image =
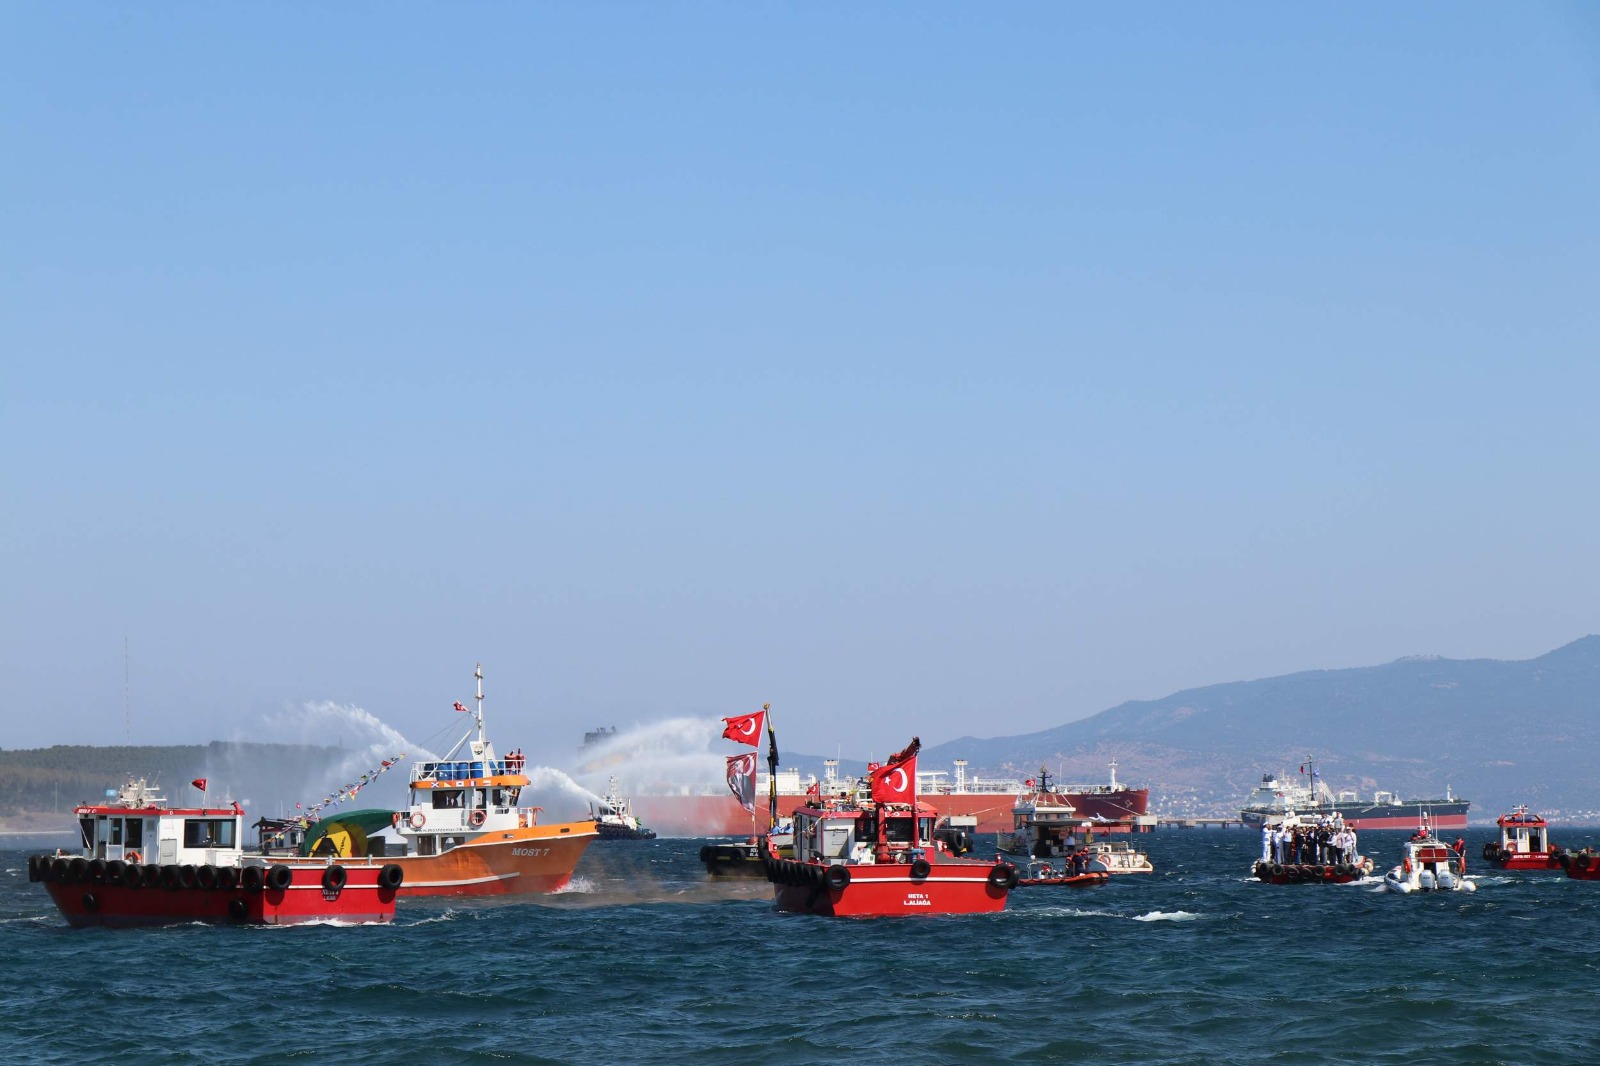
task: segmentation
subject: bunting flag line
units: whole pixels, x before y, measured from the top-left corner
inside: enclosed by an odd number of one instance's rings
[[[401,753],[391,758],[383,760],[376,769],[360,775],[355,781],[347,783],[308,807],[302,807],[301,803],[296,803],[296,808],[305,810],[313,821],[324,808],[335,805],[354,799],[361,790],[390,768],[406,757],[406,753]]]

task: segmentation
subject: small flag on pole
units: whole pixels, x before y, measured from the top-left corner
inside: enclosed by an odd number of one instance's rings
[[[207,789],[208,778],[200,778],[192,779],[192,785],[204,793]]]
[[[460,702],[456,701],[453,706],[455,711],[462,713],[468,713],[468,708]]]

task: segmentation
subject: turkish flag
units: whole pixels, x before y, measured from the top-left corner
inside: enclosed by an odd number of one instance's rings
[[[871,797],[876,802],[914,803],[916,795],[916,755],[901,761],[894,761],[871,772]]]
[[[203,792],[207,790],[208,779],[204,778],[196,778],[190,783],[195,787]]]
[[[764,724],[765,712],[759,711],[752,714],[724,718],[725,727],[721,735],[727,739],[759,748]]]

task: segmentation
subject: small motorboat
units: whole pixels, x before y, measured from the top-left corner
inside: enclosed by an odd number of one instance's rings
[[[1452,847],[1432,834],[1426,821],[1403,847],[1402,862],[1383,875],[1385,889],[1402,894],[1435,891],[1476,891],[1477,884],[1466,875],[1464,841]]]
[[[1018,887],[1026,888],[1043,887],[1067,887],[1080,888],[1100,886],[1109,883],[1111,874],[1103,871],[1087,871],[1071,865],[1058,868],[1048,861],[1030,860],[1025,868],[1019,869]]]

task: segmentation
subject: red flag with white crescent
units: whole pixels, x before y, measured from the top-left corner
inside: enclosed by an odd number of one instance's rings
[[[755,810],[755,789],[756,757],[753,752],[727,757],[726,773],[728,786],[735,797],[746,810],[753,814]]]
[[[892,761],[871,773],[871,798],[879,802],[914,803],[916,796],[916,755],[900,761]]]
[[[469,713],[469,710],[462,702],[456,701],[453,706],[455,711],[462,713]]]
[[[725,723],[722,737],[755,747],[760,746],[766,711],[759,711],[752,714],[722,718]]]
[[[208,778],[197,778],[192,780],[191,784],[195,787],[203,792],[207,790]]]

